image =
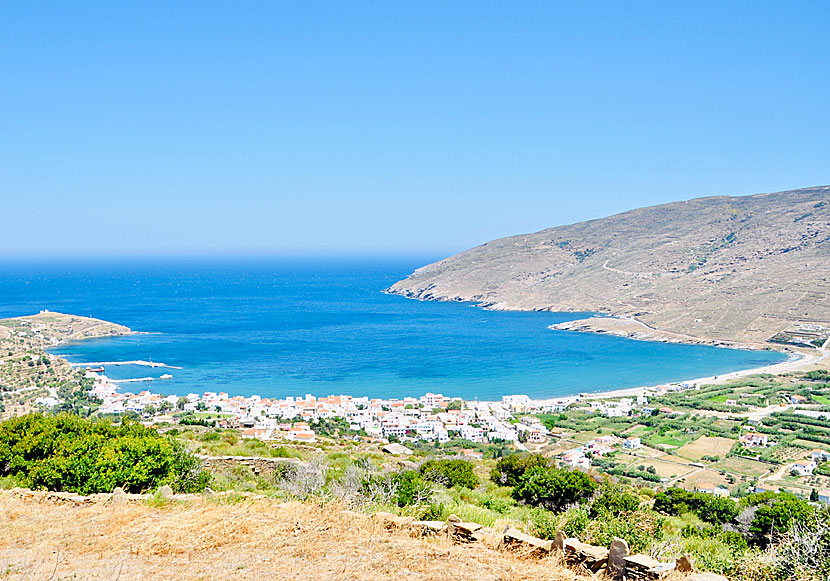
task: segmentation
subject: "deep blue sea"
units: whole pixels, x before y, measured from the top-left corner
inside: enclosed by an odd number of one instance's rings
[[[435,392],[471,399],[492,400],[506,394],[522,393],[537,398],[649,385],[719,374],[784,360],[783,354],[643,342],[598,335],[551,331],[549,325],[581,316],[573,313],[491,312],[463,303],[420,302],[380,292],[432,258],[392,260],[243,259],[0,263],[0,318],[33,314],[43,309],[106,319],[149,334],[83,341],[52,350],[74,362],[150,360],[184,368],[175,370],[130,366],[110,366],[105,371],[113,380],[172,372],[172,380],[125,384],[123,391],[150,390],[180,395],[222,390],[232,395],[286,396],[343,394],[394,397]]]

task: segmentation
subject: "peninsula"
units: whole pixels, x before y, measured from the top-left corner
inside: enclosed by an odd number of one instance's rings
[[[132,334],[132,330],[125,326],[93,318],[44,311],[35,315],[0,320],[0,418],[28,411],[37,399],[54,404],[60,401],[71,400],[73,394],[90,381],[83,370],[75,370],[65,359],[46,353],[46,349],[69,341]]]
[[[515,310],[590,311],[636,322],[626,332],[616,323],[598,318],[570,323],[567,329],[617,333],[644,338],[738,346],[770,347],[769,341],[817,348],[827,340],[825,335],[810,336],[813,331],[830,325],[830,185],[742,197],[708,197],[643,208],[604,218],[495,240],[421,268],[386,291],[420,300],[471,301],[491,309]]]

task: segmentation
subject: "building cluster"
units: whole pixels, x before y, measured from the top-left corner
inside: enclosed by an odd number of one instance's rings
[[[423,396],[385,399],[344,395],[319,397],[308,394],[302,397],[264,398],[258,395],[232,397],[223,392],[191,393],[184,397],[159,395],[146,390],[138,393],[121,393],[115,383],[100,376],[91,393],[103,401],[99,413],[120,414],[126,412],[145,414],[149,411],[173,410],[220,413],[230,422],[243,428],[243,435],[263,439],[279,437],[302,441],[313,441],[315,435],[309,426],[314,423],[331,419],[344,419],[353,431],[362,431],[373,437],[410,441],[447,442],[457,437],[479,443],[494,442],[548,442],[549,432],[536,418],[526,416],[517,421],[513,414],[540,410],[549,411],[565,409],[567,403],[536,405],[526,396],[504,396],[500,402],[466,402],[463,406],[460,398],[450,398],[440,394],[427,393]]]
[[[628,451],[635,450],[641,447],[641,439],[637,437],[620,438],[612,435],[601,436],[589,441],[582,445],[564,452],[558,456],[559,464],[573,468],[588,469],[591,465],[592,458],[601,458],[614,452],[619,448]]]
[[[549,442],[550,432],[536,417],[522,414],[562,412],[574,403],[586,411],[612,417],[654,413],[645,397],[582,401],[585,396],[539,401],[532,400],[526,395],[506,395],[497,402],[462,401],[439,394],[428,393],[422,396],[384,399],[344,395],[319,397],[308,394],[301,397],[265,398],[258,395],[244,396],[230,396],[224,392],[191,393],[184,397],[162,395],[145,390],[138,393],[120,392],[117,383],[96,374],[96,381],[91,394],[103,400],[99,412],[105,414],[132,412],[143,414],[171,411],[213,412],[222,414],[226,422],[243,428],[243,435],[262,439],[285,438],[301,441],[313,441],[315,436],[310,426],[323,420],[344,419],[353,431],[361,431],[371,437],[444,443],[459,438],[479,443],[497,442],[544,443]],[[601,456],[612,450],[602,437],[573,451],[568,462],[572,466],[586,466],[585,453]],[[640,447],[639,438],[631,438],[620,444],[629,449]]]

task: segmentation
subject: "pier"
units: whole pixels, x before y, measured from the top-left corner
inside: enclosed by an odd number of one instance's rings
[[[73,367],[100,367],[122,365],[131,365],[144,366],[154,368],[159,367],[173,369],[182,369],[182,367],[169,365],[167,364],[156,362],[140,360],[136,360],[132,361],[122,361],[100,362],[70,363]]]

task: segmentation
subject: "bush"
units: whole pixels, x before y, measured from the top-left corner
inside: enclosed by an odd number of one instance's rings
[[[605,513],[604,517],[593,520],[587,529],[585,537],[589,543],[608,547],[616,536],[627,541],[632,552],[647,552],[655,541],[661,539],[664,522],[662,518],[649,511],[635,511],[622,514]]]
[[[407,470],[396,473],[392,476],[392,480],[396,485],[396,501],[399,506],[415,505],[425,503],[431,499],[433,491],[432,486],[426,481],[424,481],[419,473],[413,470]]]
[[[589,508],[581,504],[570,508],[564,514],[561,523],[561,529],[568,537],[577,537],[586,542],[598,545],[609,546],[615,536],[622,538],[626,541],[633,552],[647,552],[655,540],[661,540],[664,520],[650,511],[638,511],[615,514],[608,512],[603,512],[596,517],[591,517]],[[557,530],[553,529],[553,535]]]
[[[781,579],[830,579],[830,522],[826,517],[812,519],[797,523],[786,533],[781,536],[775,549],[777,573]]]
[[[700,518],[706,522],[717,524],[721,524],[731,522],[737,515],[739,511],[737,503],[730,499],[712,495],[703,495],[699,502],[696,513]]]
[[[442,460],[429,460],[420,467],[420,473],[424,479],[441,484],[449,488],[457,486],[462,486],[471,489],[476,488],[479,484],[479,480],[474,471],[474,465],[466,460],[456,459],[446,459]]]
[[[427,504],[432,500],[433,490],[431,483],[423,479],[418,471],[412,470],[404,470],[390,474],[370,476],[362,484],[362,494],[373,501],[382,501],[387,497],[399,507]]]
[[[32,414],[0,422],[0,476],[13,476],[27,487],[87,494],[112,491],[116,487],[122,487],[129,492],[143,492],[168,483],[177,491],[192,492],[203,490],[209,482],[211,476],[200,469],[199,461],[177,442],[153,429],[128,421],[116,425],[104,420],[90,420],[66,413],[53,416]]]
[[[498,460],[495,467],[491,470],[490,477],[493,482],[499,485],[506,486],[517,486],[522,475],[528,470],[535,467],[540,467],[547,468],[551,466],[549,459],[539,454],[529,454],[521,453],[507,456]]]
[[[639,496],[625,491],[620,487],[606,483],[600,488],[600,493],[593,502],[590,509],[590,516],[594,518],[603,513],[618,514],[624,512],[631,512],[636,511],[639,507],[641,502]]]
[[[664,492],[656,495],[653,507],[656,511],[669,515],[679,515],[689,512],[696,514],[704,521],[715,524],[721,524],[730,522],[738,515],[739,507],[733,500],[704,493],[695,493],[679,488],[670,488]]]
[[[787,533],[796,522],[804,522],[810,519],[814,514],[814,509],[807,503],[791,495],[782,495],[782,498],[772,499],[767,503],[759,505],[755,513],[754,518],[748,531],[755,536],[754,541],[763,547],[767,544],[772,533]]]
[[[584,523],[580,523],[574,526],[568,527],[566,522],[564,528],[561,524],[557,514],[538,508],[531,508],[526,515],[526,528],[529,533],[539,538],[546,539],[553,539],[560,529],[564,530],[568,536],[575,536],[569,532],[576,529],[580,531],[584,529]],[[587,514],[584,519],[587,521]]]
[[[561,469],[536,466],[524,472],[511,494],[515,500],[523,502],[532,506],[540,506],[549,510],[559,511],[570,505],[591,497],[597,487],[597,483],[589,476],[581,472]]]

